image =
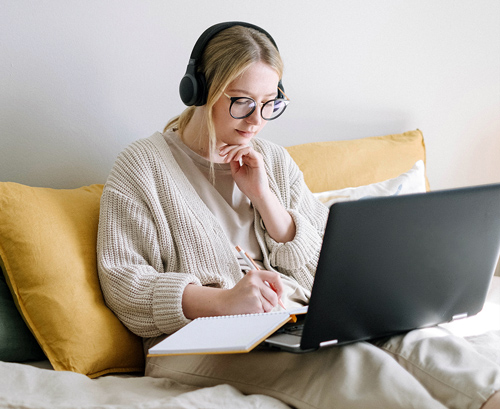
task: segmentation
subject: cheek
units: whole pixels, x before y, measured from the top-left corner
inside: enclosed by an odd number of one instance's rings
[[[216,128],[220,128],[220,129],[229,127],[234,120],[230,115],[223,112],[214,110],[213,115],[213,122]]]
[[[230,115],[227,108],[225,107],[217,106],[217,103],[213,108],[212,112],[212,116],[214,124],[217,127],[221,127],[223,128],[228,126],[234,120]]]

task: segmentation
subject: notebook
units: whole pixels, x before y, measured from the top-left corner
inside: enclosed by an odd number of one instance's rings
[[[477,314],[482,309],[500,252],[500,184],[496,184],[410,195],[374,198],[334,204],[330,210],[308,310],[302,328],[284,328],[264,341],[267,345],[293,352],[304,352],[330,345],[341,345],[358,341],[374,339],[447,322]]]
[[[190,354],[237,353],[248,352],[281,327],[288,322],[296,320],[296,314],[304,314],[308,308],[301,308],[293,310],[272,312],[268,313],[222,316],[197,318],[156,345],[149,349],[148,356]]]

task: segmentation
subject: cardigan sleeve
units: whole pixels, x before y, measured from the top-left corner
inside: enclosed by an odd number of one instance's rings
[[[102,195],[98,237],[98,269],[101,286],[106,302],[124,324],[134,333],[143,337],[152,337],[165,333],[170,334],[190,322],[183,314],[182,305],[182,295],[186,286],[191,283],[200,284],[199,278],[191,274],[165,271],[160,255],[159,242],[152,215],[139,200],[134,200],[111,188],[106,187]]]
[[[263,153],[266,164],[270,187],[290,214],[295,222],[296,232],[294,239],[285,243],[277,243],[265,230],[265,240],[269,253],[269,265],[275,269],[296,279],[299,283],[307,288],[311,288],[320,253],[325,225],[329,210],[315,198],[305,183],[302,172],[285,149],[277,145],[260,140],[255,140],[257,148]]]
[[[190,283],[201,285],[215,281],[210,275],[201,273],[213,271],[212,266],[199,265],[199,259],[208,259],[206,251],[193,236],[192,231],[202,235],[200,240],[207,241],[199,221],[194,225],[184,203],[180,199],[179,187],[172,183],[168,172],[173,166],[172,160],[162,150],[162,136],[153,136],[147,139],[136,141],[119,155],[110,173],[102,194],[98,232],[97,251],[98,274],[105,301],[121,321],[134,333],[143,337],[153,337],[164,333],[171,334],[191,321],[184,316],[182,305],[182,297],[185,287]],[[198,255],[193,249],[200,249]]]

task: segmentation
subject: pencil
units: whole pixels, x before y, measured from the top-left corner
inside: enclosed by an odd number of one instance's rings
[[[247,265],[249,266],[247,267],[253,268],[257,270],[260,270],[259,266],[258,266],[252,258],[252,257],[247,254],[240,246],[236,246],[235,248],[242,257]],[[273,291],[277,293],[276,287],[267,281],[265,281],[266,285],[268,285]],[[278,297],[278,302],[281,307],[286,310],[286,308],[283,303],[280,297]]]

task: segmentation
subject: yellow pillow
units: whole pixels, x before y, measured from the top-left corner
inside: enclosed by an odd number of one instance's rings
[[[305,181],[312,192],[316,193],[326,191],[366,185],[379,182],[396,177],[410,169],[419,160],[425,161],[425,146],[423,136],[420,130],[416,130],[400,134],[349,140],[322,142],[315,142],[292,146],[286,148],[304,174]],[[429,189],[428,182],[426,177],[427,189]]]
[[[95,377],[108,373],[142,371],[144,363],[141,339],[129,332],[105,304],[98,280],[96,264],[96,246],[100,199],[103,185],[94,185],[73,189],[36,188],[8,182],[0,182],[0,255],[7,280],[17,306],[25,321],[55,369],[72,371]]]

